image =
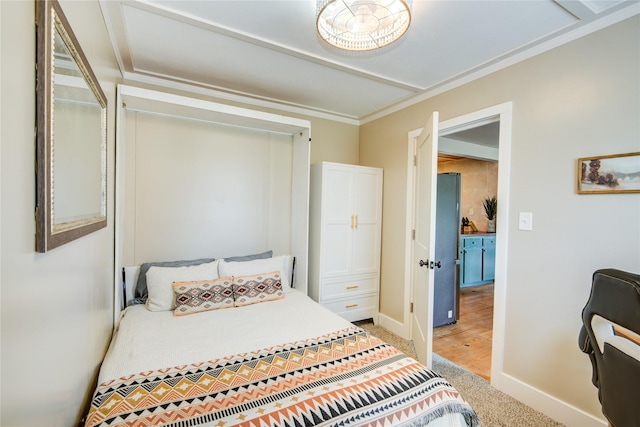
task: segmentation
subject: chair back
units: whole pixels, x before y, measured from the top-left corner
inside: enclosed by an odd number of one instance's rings
[[[640,275],[613,269],[601,269],[593,274],[591,293],[582,313],[583,326],[580,332],[579,343],[582,351],[589,355],[593,366],[592,382],[598,389],[598,394],[602,407],[603,414],[614,427],[640,427]]]

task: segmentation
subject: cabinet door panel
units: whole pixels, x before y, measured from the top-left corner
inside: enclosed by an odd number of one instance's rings
[[[352,255],[353,259],[352,266],[352,274],[374,273],[378,271],[380,259],[380,250],[378,242],[378,228],[377,224],[363,224],[360,222],[357,229],[353,232],[353,250]]]
[[[478,282],[482,281],[482,270],[483,256],[482,249],[479,245],[478,247],[468,247],[462,250],[464,268],[462,271],[462,284]]]
[[[324,220],[330,223],[335,222],[340,222],[347,224],[351,224],[351,217],[354,213],[352,199],[354,191],[353,187],[354,185],[353,175],[347,170],[332,168],[327,171],[324,185],[323,198]]]
[[[327,223],[325,227],[323,235],[322,260],[322,264],[323,277],[333,277],[351,274],[351,259],[350,255],[352,251],[352,239],[354,231],[349,224],[331,223]]]
[[[355,178],[356,181],[354,189],[354,214],[358,215],[359,224],[368,223],[373,223],[378,222],[380,214],[380,197],[381,177],[379,173],[367,172],[358,172]]]
[[[494,280],[495,276],[495,237],[483,238],[483,274],[482,281],[489,281]]]
[[[380,253],[379,241],[381,210],[381,174],[377,171],[360,170],[355,174],[354,197],[354,211],[356,215],[356,228],[355,228],[352,258],[352,274],[374,273],[379,271]]]

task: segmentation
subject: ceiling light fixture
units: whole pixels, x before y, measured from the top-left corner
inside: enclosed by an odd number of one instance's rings
[[[403,36],[409,27],[411,20],[411,0],[317,0],[316,26],[319,35],[324,41],[337,48],[350,51],[368,51],[384,47],[394,42]]]

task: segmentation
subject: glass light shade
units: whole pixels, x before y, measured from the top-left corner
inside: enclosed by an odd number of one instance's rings
[[[321,38],[334,47],[345,50],[354,51],[367,51],[377,49],[389,45],[403,36],[409,27],[411,20],[411,0],[317,0],[316,28]]]

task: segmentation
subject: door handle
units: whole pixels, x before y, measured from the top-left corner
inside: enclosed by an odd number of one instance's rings
[[[437,268],[441,268],[442,264],[441,265],[441,261],[434,262],[434,261],[429,262],[429,260],[420,260],[419,262],[419,266],[422,267],[427,266],[427,268],[433,269]]]

